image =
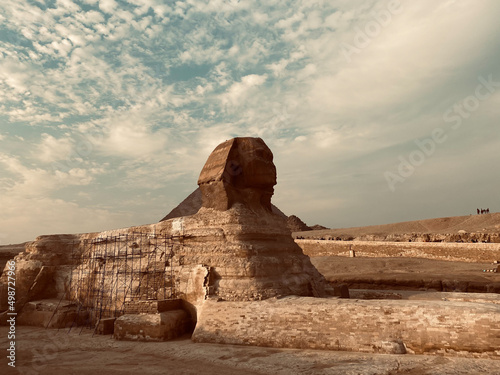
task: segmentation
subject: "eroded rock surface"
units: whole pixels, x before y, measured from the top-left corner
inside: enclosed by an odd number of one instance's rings
[[[27,244],[28,243],[19,243],[21,244],[1,245],[0,248],[0,275],[4,268],[7,261],[14,258],[16,255],[24,251]]]
[[[37,237],[35,241],[30,242],[25,245],[25,250],[14,257],[15,263],[16,285],[16,306],[17,310],[21,309],[27,302],[35,299],[52,298],[65,291],[68,287],[69,280],[67,276],[77,256],[73,252],[78,253],[80,243],[83,239],[95,237],[96,233],[77,235],[79,234],[44,235]],[[0,311],[7,310],[7,294],[8,290],[7,275],[4,271],[0,279]],[[64,273],[66,277],[65,281],[60,279]]]

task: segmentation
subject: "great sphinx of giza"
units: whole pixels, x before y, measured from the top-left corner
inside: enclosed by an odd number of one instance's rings
[[[218,145],[208,159],[200,174],[198,182],[201,192],[202,206],[197,213],[183,219],[184,233],[189,233],[190,226],[195,230],[202,223],[206,229],[223,229],[225,246],[220,246],[212,242],[211,247],[197,254],[197,263],[193,258],[193,263],[209,264],[213,269],[211,277],[214,294],[228,300],[249,300],[288,295],[323,296],[325,284],[323,278],[291,237],[285,221],[282,216],[273,212],[271,200],[276,182],[276,168],[273,162],[273,154],[261,138],[235,138]]]
[[[209,287],[209,294],[227,300],[253,300],[285,295],[324,296],[325,281],[292,238],[283,216],[275,213],[271,204],[271,200],[276,182],[276,168],[273,162],[273,154],[261,138],[235,138],[218,145],[208,158],[199,176],[198,183],[201,193],[201,207],[194,215],[163,221],[159,224],[168,225],[169,221],[176,227],[182,226],[183,234],[193,236],[184,240],[185,248],[195,245],[198,250],[184,254],[183,264],[202,264],[210,266]]]
[[[118,290],[114,285],[123,285],[129,268],[145,273],[153,263],[156,270],[160,263],[164,268],[164,275],[171,273],[171,285],[175,290],[175,296],[185,301],[195,321],[197,308],[208,298],[232,301],[250,301],[290,295],[307,296],[324,296],[326,282],[292,238],[284,217],[271,203],[277,175],[272,152],[261,138],[235,138],[218,145],[208,158],[200,174],[198,183],[201,194],[201,206],[195,214],[169,219],[153,224],[94,233],[70,235],[42,235],[26,246],[26,250],[15,257],[18,277],[18,311],[29,301],[47,298],[65,298],[83,304],[85,308],[95,308],[96,298],[90,298],[88,291],[100,287],[101,309],[104,304],[102,298],[106,299],[105,307],[116,313],[137,287],[137,280],[130,281],[130,287]],[[123,263],[114,260],[123,254],[151,254],[158,236],[172,238],[170,253],[159,256],[148,266],[146,256],[136,255]],[[108,253],[108,262],[95,261],[97,250],[100,257],[111,240],[120,242],[120,252]],[[6,311],[6,274],[0,279],[1,311]],[[135,233],[141,233],[141,242],[129,240]],[[117,271],[117,276],[109,276],[110,268]],[[107,266],[106,276],[101,270]],[[87,299],[81,296],[87,290]],[[139,292],[133,298],[142,298]],[[167,262],[165,256],[170,256]]]

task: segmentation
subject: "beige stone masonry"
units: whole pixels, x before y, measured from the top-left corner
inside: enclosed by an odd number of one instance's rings
[[[441,301],[414,301],[376,300],[368,301],[298,297],[288,297],[281,299],[270,299],[265,301],[243,302],[216,302],[208,299],[203,307],[193,337],[195,342],[204,342],[249,345],[283,348],[294,348],[389,353],[433,353],[500,358],[500,306],[491,304],[470,303]]]
[[[399,242],[377,241],[345,241],[296,239],[295,241],[302,249],[306,255],[313,256],[349,256],[350,251],[354,251],[356,256],[363,257],[407,257],[470,262],[492,262],[496,260],[500,260],[500,244],[496,243],[451,243],[441,242],[437,243],[429,242]]]

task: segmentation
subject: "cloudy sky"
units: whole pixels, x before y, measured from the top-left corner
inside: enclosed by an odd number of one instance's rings
[[[196,188],[197,177],[208,155],[218,143],[235,136],[261,136],[274,153],[279,179],[273,202],[288,215],[295,214],[308,223],[338,228],[444,216],[467,215],[481,207],[500,212],[499,134],[500,102],[500,1],[492,0],[351,1],[341,0],[266,1],[264,5],[248,0],[183,1],[149,0],[20,0],[0,2],[0,245],[30,240],[41,234],[97,231],[156,222]]]

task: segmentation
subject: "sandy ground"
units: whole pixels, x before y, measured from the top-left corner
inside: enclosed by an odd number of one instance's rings
[[[91,332],[85,329],[80,333],[79,329],[68,334],[66,330],[46,330],[42,328],[28,327],[17,327],[16,338],[17,356],[15,369],[8,368],[4,354],[0,362],[1,374],[122,374],[213,374],[226,375],[277,374],[281,375],[302,374],[337,374],[348,375],[352,374],[381,375],[405,374],[409,375],[480,374],[500,374],[500,360],[478,359],[435,356],[397,355],[381,355],[327,351],[282,349],[194,343],[187,337],[167,342],[149,343],[115,341],[109,336],[92,336]],[[0,344],[5,354],[8,342],[6,327],[0,327]]]
[[[478,263],[445,261],[416,258],[388,257],[381,258],[361,257],[323,256],[325,257],[311,257],[312,264],[324,275],[327,280],[334,282],[345,282],[349,284],[363,284],[361,288],[369,288],[372,282],[374,289],[389,289],[393,287],[408,289],[418,289],[422,287],[430,289],[434,286],[445,283],[448,287],[446,291],[453,291],[455,285],[460,290],[460,284],[475,283],[479,285],[500,282],[500,273],[485,273],[482,269],[492,269],[498,266],[488,263]]]

